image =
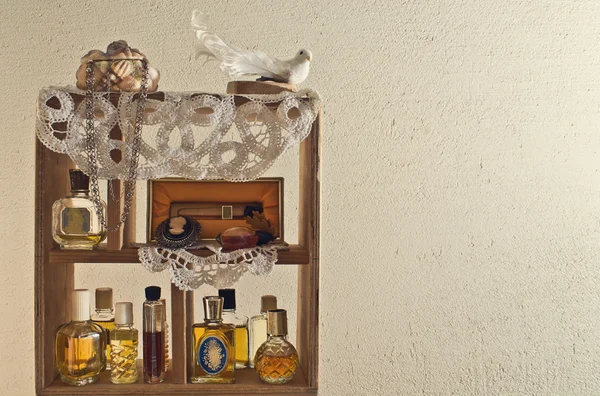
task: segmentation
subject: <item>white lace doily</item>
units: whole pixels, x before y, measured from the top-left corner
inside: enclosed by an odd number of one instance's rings
[[[223,95],[199,93],[168,92],[148,95],[144,112],[142,138],[137,179],[156,179],[169,176],[178,176],[190,179],[222,179],[230,181],[252,180],[262,175],[278,157],[307,137],[321,105],[319,95],[314,90],[304,90],[297,93],[285,92],[274,95]],[[41,90],[38,99],[36,132],[41,142],[51,150],[69,155],[76,164],[87,173],[88,167],[85,140],[85,92],[73,87],[49,87]],[[116,107],[107,93],[97,92],[94,96],[95,127],[98,151],[98,177],[104,179],[126,179],[131,156],[131,145],[137,98],[135,93],[119,93]],[[119,127],[123,136],[122,140],[112,139],[109,135],[115,126]],[[110,157],[113,150],[121,151],[122,159],[118,164]],[[152,99],[164,94],[164,100]],[[54,105],[52,99],[58,100],[58,106]]]
[[[252,248],[241,249],[226,253],[221,253],[220,249],[214,250],[215,254],[207,257],[199,257],[184,249],[168,249],[155,246],[140,246],[138,252],[140,261],[145,268],[152,272],[159,272],[169,269],[172,282],[181,290],[188,291],[196,289],[205,283],[218,288],[223,288],[231,286],[240,279],[244,273],[249,272],[254,275],[268,275],[272,270],[278,256],[277,251],[283,248],[283,245],[269,244]]]

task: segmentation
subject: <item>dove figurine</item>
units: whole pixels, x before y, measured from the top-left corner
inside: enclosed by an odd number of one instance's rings
[[[209,59],[214,58],[220,61],[220,69],[231,77],[237,77],[247,75],[255,75],[260,76],[259,81],[272,81],[296,84],[303,82],[308,76],[312,54],[309,50],[303,49],[299,50],[294,57],[288,60],[280,60],[261,51],[246,50],[227,44],[213,32],[208,23],[208,14],[194,9],[192,17],[192,26],[196,33],[198,41],[196,45],[196,57],[205,56]]]

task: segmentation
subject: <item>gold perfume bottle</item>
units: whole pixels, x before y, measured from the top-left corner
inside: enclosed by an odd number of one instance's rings
[[[55,342],[55,364],[63,382],[70,385],[81,386],[98,381],[99,373],[105,368],[105,357],[106,343],[104,331],[101,327],[90,321],[90,291],[85,289],[77,289],[73,291],[72,308],[72,320],[57,331]]]
[[[115,327],[115,323],[113,305],[113,292],[112,288],[97,288],[95,291],[95,313],[91,315],[91,320],[104,329],[107,342],[106,357],[106,369],[110,371],[111,357],[110,333]]]
[[[297,351],[293,345],[287,341],[287,314],[285,310],[281,309],[277,309],[268,311],[268,336],[267,341],[262,344],[256,353],[255,360],[255,368],[261,380],[270,384],[282,384],[291,381],[295,373],[299,363]]]
[[[256,315],[250,318],[248,327],[249,331],[249,365],[252,369],[255,367],[254,362],[254,358],[257,350],[267,339],[267,311],[277,309],[277,298],[272,295],[265,295],[261,297],[261,304],[260,315]]]
[[[118,302],[116,306],[115,325],[115,329],[110,332],[111,358],[111,370],[110,381],[114,384],[129,384],[138,382],[137,358],[138,354],[138,330],[133,327],[133,304],[130,302]]]
[[[94,248],[102,241],[106,238],[106,232],[97,215],[95,206],[89,194],[89,177],[78,169],[70,169],[71,195],[54,202],[52,209],[52,218],[53,224],[52,229],[53,239],[60,245],[61,249],[77,249],[90,250]],[[103,211],[105,211],[105,203],[101,202]]]
[[[235,358],[234,337],[234,325],[223,323],[222,316],[223,298],[216,296],[203,297],[204,312],[205,316],[204,323],[196,324],[192,326],[193,337],[191,371],[190,383],[234,383]]]
[[[235,353],[236,369],[240,369],[247,368],[249,359],[248,352],[248,318],[245,316],[238,316],[236,313],[236,298],[235,289],[219,289],[218,292],[219,296],[223,298],[223,311],[222,318],[224,323],[234,324],[235,328]]]

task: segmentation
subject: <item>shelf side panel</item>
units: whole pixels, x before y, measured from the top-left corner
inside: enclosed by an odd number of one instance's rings
[[[299,214],[299,245],[307,249],[309,253],[309,265],[298,267],[298,305],[297,344],[300,356],[300,363],[307,378],[308,386],[316,388],[318,385],[319,315],[319,267],[320,245],[320,139],[322,114],[320,112],[318,117],[315,121],[310,135],[300,145],[300,191]]]
[[[171,355],[172,355],[170,371],[172,371],[173,383],[178,384],[185,384],[187,381],[188,367],[187,369],[189,343],[188,342],[192,324],[189,320],[190,316],[190,309],[193,314],[193,301],[190,297],[193,293],[179,290],[175,285],[171,284],[171,318],[172,340]]]
[[[68,156],[55,153],[46,148],[38,141],[36,147],[36,172],[35,241],[35,322],[36,332],[35,341],[36,389],[40,390],[49,385],[55,379],[54,358],[54,352],[53,348],[56,331],[60,325],[69,321],[71,293],[74,287],[74,263],[64,262],[49,266],[49,252],[54,244],[51,231],[52,223],[52,205],[56,200],[69,194],[68,169],[75,167]]]

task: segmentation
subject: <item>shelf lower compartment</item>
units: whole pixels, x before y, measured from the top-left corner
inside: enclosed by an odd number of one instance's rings
[[[304,375],[299,367],[292,381],[282,385],[271,385],[263,383],[253,369],[249,368],[235,371],[236,384],[173,384],[169,370],[165,382],[153,385],[144,383],[141,364],[138,364],[139,376],[138,384],[115,385],[109,382],[109,371],[102,372],[98,382],[80,387],[71,386],[63,383],[58,377],[46,388],[38,391],[38,395],[42,396],[49,395],[74,396],[87,395],[155,395],[167,396],[176,395],[209,395],[213,396],[224,395],[283,395],[287,396],[317,394],[317,389],[309,387]]]
[[[76,263],[139,263],[138,248],[132,247],[119,250],[108,250],[104,248],[93,250],[62,250],[59,248],[54,248],[49,251],[49,264]],[[277,264],[294,264],[299,265],[308,264],[309,258],[309,250],[299,245],[290,245],[288,250],[279,251]],[[191,250],[194,254],[205,257],[215,254],[207,249],[200,249],[198,250]]]

